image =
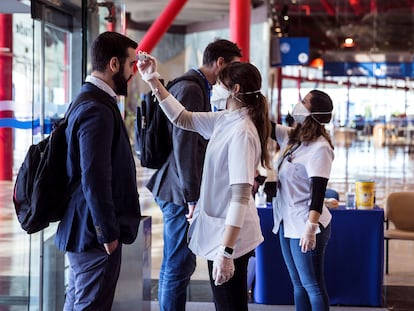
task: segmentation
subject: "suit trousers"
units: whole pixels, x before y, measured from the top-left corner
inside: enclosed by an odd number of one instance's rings
[[[118,248],[110,255],[107,254],[104,248],[96,248],[81,252],[67,252],[67,256],[69,260],[69,280],[64,307],[64,311],[92,310],[107,311],[111,310],[120,270],[122,250],[122,245],[120,242]]]

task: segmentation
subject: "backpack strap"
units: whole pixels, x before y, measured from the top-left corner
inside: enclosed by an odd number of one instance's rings
[[[66,112],[64,117],[62,121],[64,122],[68,122],[68,118],[69,116],[76,107],[87,100],[87,98],[90,98],[90,96],[88,93],[82,92],[84,93],[80,93],[76,98],[69,106],[68,110]]]
[[[184,75],[176,78],[167,83],[166,87],[168,91],[174,84],[175,84],[182,81],[191,81],[195,82],[199,85],[201,89],[205,90],[206,88],[206,87],[200,80],[200,79],[195,76],[191,75]],[[206,92],[203,92],[204,99],[207,100],[206,96]]]
[[[65,123],[67,124],[69,116],[75,109],[75,108],[84,103],[89,99],[94,97],[90,95],[94,92],[81,92],[76,98],[70,105],[67,111],[66,112],[64,118],[58,123]],[[113,113],[114,118],[115,122],[115,134],[117,134],[113,137],[118,137],[120,133],[120,121],[118,115],[119,113],[120,112],[114,109],[118,109],[113,105],[109,104],[105,101],[101,101],[106,106],[110,108]]]

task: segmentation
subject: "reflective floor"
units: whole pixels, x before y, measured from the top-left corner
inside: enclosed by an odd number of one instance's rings
[[[337,141],[335,148],[335,158],[328,187],[335,189],[340,193],[340,201],[344,203],[346,193],[351,187],[354,192],[354,185],[356,180],[367,179],[375,181],[376,204],[383,208],[388,194],[395,191],[414,191],[414,156],[409,147],[403,145],[382,147],[374,145],[371,137],[363,137],[354,141],[346,148],[343,142]],[[401,311],[414,310],[414,241],[390,241],[389,275],[384,275],[384,305],[388,310]],[[145,181],[153,174],[151,170],[139,168],[139,175],[141,199],[143,210],[153,217],[152,264],[152,280],[158,279],[160,263],[162,256],[162,215],[157,205],[153,202],[152,197],[144,187]],[[198,259],[197,268],[192,278],[193,282],[190,291],[195,297],[195,301],[207,301],[211,299],[208,286],[202,287],[202,281],[208,279],[206,264],[204,260]],[[201,286],[202,289],[198,291],[193,290]],[[205,294],[200,294],[203,290]]]
[[[384,147],[375,147],[368,138],[358,141],[354,141],[350,147],[346,147],[338,145],[335,148],[335,158],[328,187],[335,189],[339,192],[341,204],[345,202],[345,194],[349,188],[354,186],[355,180],[366,179],[375,180],[376,205],[384,207],[387,195],[395,191],[414,191],[414,153],[410,153],[408,146]],[[390,261],[389,274],[384,276],[384,284],[389,285],[409,285],[414,286],[414,242],[408,241],[390,241]],[[152,196],[145,187],[145,182],[151,175],[153,171],[146,169],[138,168],[140,195],[143,212],[153,217],[152,264],[152,277],[157,279],[162,255],[162,215],[157,206],[153,201]],[[207,279],[205,262],[199,259],[199,265],[192,279]]]
[[[376,183],[376,204],[383,207],[388,194],[395,191],[414,191],[414,155],[408,146],[395,146],[379,147],[374,145],[370,138],[363,137],[348,144],[341,142],[336,142],[334,162],[330,181],[328,186],[337,190],[340,195],[340,201],[344,201],[346,191],[359,179],[373,179]],[[29,270],[29,238],[20,228],[15,216],[12,201],[12,194],[13,182],[1,181],[0,186],[0,311],[13,309],[1,306],[12,305],[15,298],[27,294],[25,287]],[[414,241],[390,241],[390,247],[389,274],[384,276],[384,306],[391,310],[401,311],[414,310]],[[137,164],[138,179],[141,207],[144,215],[152,216],[152,265],[151,276],[155,287],[158,277],[163,245],[162,236],[162,215],[149,192],[145,187],[145,183],[154,171],[142,168]],[[204,260],[198,259],[197,269],[193,276],[194,289],[208,279],[206,264]],[[208,289],[206,295],[198,295],[194,292],[189,298],[196,301],[204,301],[210,299],[210,294]],[[14,288],[9,288],[12,283],[22,285]],[[9,282],[13,279],[21,279],[21,282]],[[25,300],[19,300],[19,304],[24,304]]]

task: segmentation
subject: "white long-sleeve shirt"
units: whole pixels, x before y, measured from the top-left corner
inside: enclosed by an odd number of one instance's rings
[[[197,112],[189,113],[191,119],[176,123],[184,109],[173,97],[169,96],[160,103],[167,116],[177,125],[192,130],[196,131],[209,141],[206,152],[199,200],[194,215],[194,220],[190,228],[190,238],[189,247],[194,253],[207,259],[213,260],[219,246],[220,246],[225,228],[225,221],[231,197],[231,185],[247,183],[253,186],[256,169],[260,162],[261,149],[260,140],[255,126],[248,114],[248,110],[244,108],[230,112],[226,111],[220,112]],[[238,258],[252,250],[263,241],[258,214],[253,198],[251,197],[237,241],[234,247],[234,257]]]

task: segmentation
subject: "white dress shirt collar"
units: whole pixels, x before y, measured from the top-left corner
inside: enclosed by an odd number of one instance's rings
[[[111,96],[116,98],[117,96],[113,89],[105,82],[102,80],[96,77],[89,75],[88,75],[85,80],[85,82],[87,82],[91,83],[102,90],[109,94]]]

